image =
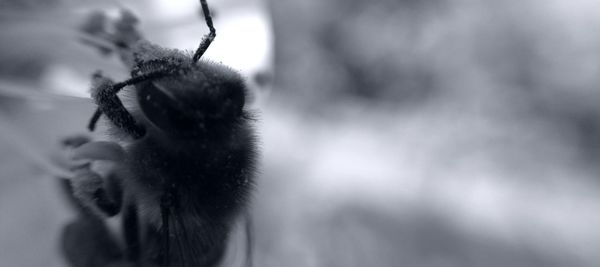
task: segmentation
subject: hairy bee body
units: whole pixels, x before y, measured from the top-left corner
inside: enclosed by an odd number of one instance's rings
[[[101,217],[121,214],[125,247],[121,254],[115,254],[98,265],[78,260],[78,242],[94,243],[81,234],[86,231],[75,227],[67,228],[63,237],[67,257],[73,266],[101,266],[106,263],[113,264],[151,266],[215,266],[223,257],[229,234],[235,221],[241,217],[249,199],[255,168],[256,148],[251,116],[245,108],[246,88],[243,78],[236,72],[220,64],[198,60],[202,53],[192,56],[176,50],[167,49],[139,40],[134,43],[121,43],[120,57],[131,67],[131,79],[121,83],[115,83],[99,74],[94,77],[92,96],[99,107],[90,124],[92,130],[101,115],[106,115],[110,141],[88,142],[73,138],[66,144],[74,150],[74,159],[87,162],[74,168],[75,176],[70,183],[72,192],[81,205],[95,212],[85,212],[83,219],[89,227],[102,228]],[[110,162],[112,166],[102,173],[92,167],[98,162]],[[135,96],[122,102],[117,94],[122,88]],[[99,244],[92,244],[88,247],[98,248]]]
[[[162,222],[159,207],[165,179],[171,184],[174,197],[172,209],[171,223],[176,232],[171,242],[175,247],[170,258],[175,260],[182,257],[208,263],[219,257],[225,248],[228,233],[235,218],[246,205],[252,185],[254,169],[254,160],[256,156],[254,135],[246,119],[227,122],[223,125],[218,125],[208,129],[205,134],[199,134],[190,138],[168,135],[156,127],[146,118],[139,114],[135,117],[144,123],[147,132],[145,136],[138,140],[132,141],[125,147],[124,165],[128,174],[122,181],[125,189],[130,189],[130,197],[137,207],[140,222],[144,222],[145,234],[141,241],[144,246],[141,251],[160,251]],[[186,238],[188,248],[181,252],[177,252],[178,238]],[[159,254],[146,256],[160,263]],[[147,83],[138,86],[152,86]],[[187,253],[191,255],[178,255]]]

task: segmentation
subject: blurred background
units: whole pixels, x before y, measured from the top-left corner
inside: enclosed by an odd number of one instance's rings
[[[600,264],[600,164],[600,37],[600,2],[591,0],[527,0],[515,2],[470,0],[278,1],[209,0],[215,12],[218,37],[206,56],[236,68],[246,77],[253,94],[251,108],[257,110],[260,119],[257,126],[262,154],[260,172],[253,203],[256,266],[596,266]],[[61,172],[51,163],[60,137],[82,132],[94,108],[87,96],[90,73],[100,68],[116,79],[125,78],[128,72],[115,58],[105,57],[81,42],[78,29],[90,10],[101,9],[114,14],[121,6],[132,10],[140,19],[140,27],[147,38],[162,45],[192,50],[207,31],[199,16],[196,1],[160,1],[116,1],[106,2],[54,0],[0,0],[0,218],[0,266],[64,266],[57,245],[60,229],[72,217],[51,174]]]

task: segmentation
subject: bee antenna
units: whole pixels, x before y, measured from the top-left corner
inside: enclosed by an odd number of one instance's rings
[[[95,127],[99,119],[102,114],[102,112],[98,107],[95,112],[90,120],[90,121],[88,124],[88,128],[90,131],[94,131],[95,129]]]
[[[194,62],[197,62],[205,52],[208,48],[216,36],[216,31],[213,25],[212,17],[211,17],[209,9],[206,0],[200,0],[201,5],[203,13],[207,26],[209,27],[210,33],[204,36],[198,48],[194,54],[192,58]]]
[[[158,70],[160,71],[151,72],[146,74],[131,78],[125,81],[118,83],[114,84],[106,89],[107,91],[104,93],[115,95],[122,89],[126,86],[132,85],[146,81],[161,78],[169,75],[177,70]],[[98,107],[90,120],[88,124],[88,129],[93,132],[97,123],[99,119],[102,114],[102,110]],[[134,120],[132,116],[128,113],[120,114],[127,118],[125,119],[130,125]],[[134,129],[133,136],[139,136],[143,135],[140,129]],[[112,106],[114,107],[110,107],[118,111],[123,111],[117,107]],[[122,120],[120,123],[124,123]]]

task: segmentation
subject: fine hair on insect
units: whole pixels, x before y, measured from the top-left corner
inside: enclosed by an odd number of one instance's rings
[[[221,64],[203,60],[202,57],[216,36],[216,32],[206,0],[200,0],[204,19],[210,31],[202,40],[193,54],[160,47],[144,41],[135,27],[137,18],[125,10],[111,33],[106,30],[103,16],[95,13],[82,30],[111,43],[114,48],[98,47],[105,53],[115,52],[131,70],[131,78],[121,82],[115,82],[99,73],[94,74],[91,94],[98,108],[90,120],[88,127],[93,132],[101,117],[105,117],[109,141],[95,141],[83,136],[75,136],[64,139],[63,144],[71,153],[73,177],[64,184],[80,214],[77,220],[65,227],[63,234],[63,249],[68,262],[73,266],[216,266],[222,262],[232,230],[237,222],[246,221],[246,265],[251,265],[250,217],[247,210],[254,177],[257,153],[252,114],[245,107],[247,90],[244,79],[239,73]],[[107,229],[105,218],[120,215],[121,233],[116,236]],[[118,97],[121,91],[130,97]]]

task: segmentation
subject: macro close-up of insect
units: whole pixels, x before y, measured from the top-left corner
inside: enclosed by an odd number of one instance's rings
[[[145,41],[135,31],[135,17],[124,11],[113,35],[96,28],[95,34],[104,34],[106,39],[114,44],[115,51],[131,69],[131,79],[117,83],[99,74],[94,75],[92,96],[98,106],[89,123],[89,129],[93,131],[100,117],[106,117],[112,141],[93,141],[81,136],[66,138],[63,142],[66,149],[70,149],[75,164],[71,168],[75,175],[70,180],[69,189],[80,206],[82,215],[65,229],[63,243],[66,257],[73,266],[107,266],[111,264],[129,264],[137,266],[217,266],[222,260],[232,228],[237,220],[242,220],[253,184],[256,160],[255,136],[252,130],[253,116],[245,109],[246,87],[243,78],[235,71],[218,63],[202,60],[202,56],[216,35],[208,5],[202,0],[202,11],[210,32],[206,35],[193,55],[153,45]],[[116,240],[107,239],[102,219],[121,214],[124,248],[119,252]],[[118,94],[122,89],[131,91],[130,107],[125,107]],[[98,162],[111,163],[104,170],[104,177],[92,167]]]
[[[361,267],[365,266],[464,267],[600,266],[600,232],[595,230],[600,219],[600,89],[598,34],[600,7],[596,1],[580,0],[469,1],[459,0],[290,1],[270,0],[0,0],[0,251],[0,266],[47,267],[174,267],[195,266],[218,267]]]

